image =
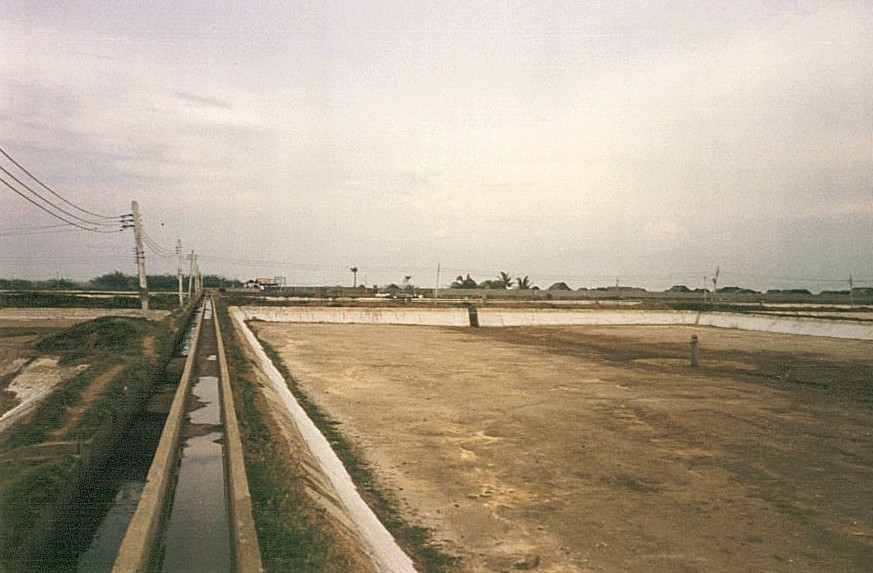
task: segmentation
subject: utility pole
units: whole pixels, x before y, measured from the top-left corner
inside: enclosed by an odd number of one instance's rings
[[[194,275],[194,269],[196,257],[193,249],[188,257],[190,262],[189,268],[188,287],[188,294],[189,300],[192,295],[192,291]]]
[[[139,295],[144,319],[148,319],[149,305],[148,297],[149,299],[146,277],[145,258],[142,235],[141,219],[138,202],[133,200],[132,207],[137,264],[138,269]]]
[[[438,262],[437,270],[436,275],[436,284],[434,290],[434,306],[436,306],[438,298],[438,292],[440,284],[440,277],[441,263]]]
[[[718,279],[720,272],[720,265],[716,270],[714,278],[712,279],[713,285],[713,291],[711,299],[712,304],[717,302],[717,289]]]
[[[183,286],[182,273],[182,261],[181,240],[177,239],[176,251],[177,257],[177,269],[178,289],[178,293],[179,303],[180,309],[184,304]]]
[[[855,305],[854,304],[853,289],[853,277],[850,275],[848,280],[849,292],[850,307]]]

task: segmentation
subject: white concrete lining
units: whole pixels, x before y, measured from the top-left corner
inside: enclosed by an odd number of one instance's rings
[[[322,471],[334,488],[349,517],[354,524],[376,569],[381,573],[415,573],[413,562],[405,553],[359,494],[350,476],[328,442],[292,395],[283,377],[275,367],[254,335],[245,324],[246,314],[238,308],[234,308],[229,311],[258,359],[261,369],[271,382],[273,388],[281,397],[296,426]]]
[[[246,320],[253,319],[271,322],[326,323],[342,323],[416,325],[455,326],[469,326],[468,311],[464,308],[437,309],[402,308],[383,307],[379,308],[343,307],[239,307]]]
[[[865,340],[873,340],[873,321],[859,321],[730,313],[703,313],[688,311],[594,310],[563,310],[539,309],[523,310],[478,308],[479,325],[483,327],[516,326],[628,325],[695,325],[799,335]],[[246,320],[253,319],[275,322],[384,324],[450,326],[469,326],[468,312],[466,308],[434,309],[326,307],[243,307],[238,310]]]

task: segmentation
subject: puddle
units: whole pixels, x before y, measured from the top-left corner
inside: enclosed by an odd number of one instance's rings
[[[182,429],[183,441],[171,512],[165,524],[161,543],[162,559],[160,570],[165,573],[187,573],[197,571],[216,573],[232,571],[231,538],[225,489],[225,477],[223,443],[224,439],[220,408],[219,379],[213,376],[201,376],[191,390],[191,399],[196,408],[189,412],[187,420]]]
[[[219,378],[210,376],[202,376],[192,389],[192,393],[196,398],[197,408],[189,413],[190,424],[212,424],[221,425],[219,386]]]
[[[225,476],[223,462],[222,432],[215,431],[205,435],[187,439],[183,448],[171,514],[165,529],[163,539],[163,558],[160,570],[165,573],[187,573],[198,571],[219,573],[232,571],[230,550],[231,544],[225,493]]]

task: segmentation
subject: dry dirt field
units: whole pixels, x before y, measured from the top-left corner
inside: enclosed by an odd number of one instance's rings
[[[361,325],[273,324],[254,322],[255,332],[278,350],[307,393],[331,416],[374,469],[384,489],[396,499],[406,519],[430,528],[447,551],[461,557],[460,570],[474,572],[517,570],[639,572],[806,572],[871,571],[873,547],[873,343],[692,327],[586,327],[456,328]],[[688,367],[690,334],[699,334],[700,368]]]

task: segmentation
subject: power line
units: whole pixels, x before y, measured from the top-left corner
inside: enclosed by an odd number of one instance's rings
[[[0,177],[0,181],[14,192],[38,208],[55,218],[62,221],[67,224],[85,231],[101,233],[113,233],[119,230],[96,229],[91,227],[87,227],[75,221],[70,220],[52,211],[23,193],[4,178]],[[107,223],[98,223],[87,221],[83,223],[94,225],[104,225]],[[52,205],[57,209],[67,213],[56,206]],[[0,168],[5,171],[5,169]]]
[[[176,250],[165,247],[161,245],[148,234],[144,228],[141,229],[142,236],[145,243],[155,254],[163,258],[169,258],[177,256]]]
[[[16,236],[33,235],[50,234],[76,232],[76,230],[72,228],[67,224],[58,224],[54,225],[50,225],[33,227],[24,227],[5,229],[0,229],[0,236]]]
[[[116,216],[110,216],[97,214],[80,207],[69,201],[49,187],[40,180],[8,154],[4,149],[0,148],[0,153],[38,184],[44,189],[48,191],[68,205],[88,215],[102,219],[116,219]]]
[[[92,221],[81,217],[62,208],[48,200],[28,185],[19,179],[5,168],[0,165],[0,171],[4,172],[16,182],[41,200],[55,209],[83,223],[98,226],[111,225],[115,223],[110,223],[105,220]]]

